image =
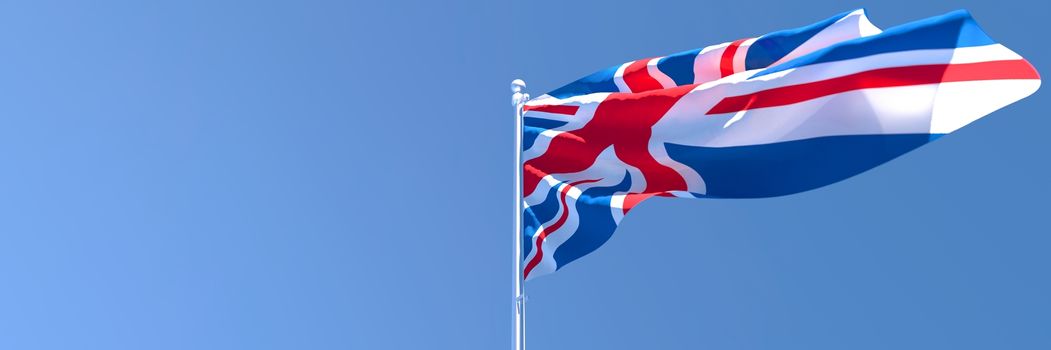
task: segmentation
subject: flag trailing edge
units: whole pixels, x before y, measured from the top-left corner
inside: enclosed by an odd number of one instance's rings
[[[829,185],[873,168],[1035,92],[1041,83],[1037,71],[1017,54],[992,40],[963,9],[881,31],[870,23],[862,9],[834,16],[812,25],[671,55],[629,62],[594,73],[528,102],[524,107],[523,180],[523,270],[526,280],[553,272],[598,248],[609,239],[623,217],[635,205],[652,196],[696,198],[755,198],[781,196]]]

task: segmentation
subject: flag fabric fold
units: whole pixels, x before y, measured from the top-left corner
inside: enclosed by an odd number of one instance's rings
[[[698,198],[758,198],[788,195],[832,184],[873,168],[1035,92],[1041,83],[1037,71],[1017,54],[991,39],[966,11],[957,11],[880,31],[869,22],[863,10],[855,10],[806,26],[666,56],[628,62],[594,73],[526,103],[523,118],[523,255],[526,280],[555,271],[604,245],[629,209],[651,196]]]

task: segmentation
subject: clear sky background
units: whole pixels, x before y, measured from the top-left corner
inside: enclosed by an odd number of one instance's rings
[[[807,24],[856,7],[867,7],[873,23],[883,28],[961,8],[969,9],[988,33],[1051,76],[1051,50],[1047,45],[1047,1],[881,1],[869,3],[777,1],[410,2],[358,1],[33,1],[0,3],[0,349],[498,349],[510,347],[512,118],[509,81],[521,77],[535,96],[598,69],[632,59],[661,55]],[[1051,230],[1049,224],[1051,125],[1047,86],[1032,96],[877,169],[826,188],[782,198],[753,200],[689,200],[658,198],[635,208],[606,246],[555,274],[529,282],[529,349],[1051,349]]]

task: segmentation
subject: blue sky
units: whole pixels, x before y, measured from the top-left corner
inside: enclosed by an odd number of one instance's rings
[[[872,22],[884,28],[960,8],[969,9],[988,33],[1045,72],[1051,60],[1043,26],[1049,4],[1034,2],[956,2],[882,1],[877,3],[807,2],[533,2],[139,1],[68,2],[39,0],[0,4],[0,349],[497,349],[510,346],[510,296],[512,123],[508,83],[523,77],[534,96],[613,63],[679,51],[807,24],[856,7],[867,7]],[[858,177],[805,194],[762,200],[651,200],[633,210],[606,247],[555,274],[529,282],[529,344],[532,349],[716,348],[721,349],[1051,349],[1051,242],[1046,203],[1051,194],[1046,91],[1042,90],[955,133]]]

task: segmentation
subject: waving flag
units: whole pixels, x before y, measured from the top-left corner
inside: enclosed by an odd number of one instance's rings
[[[808,26],[667,56],[632,61],[594,73],[526,103],[524,107],[523,230],[524,275],[528,279],[555,271],[606,243],[627,211],[651,196],[698,198],[755,198],[787,195],[828,185],[873,168],[1037,91],[1041,80],[1029,63],[985,34],[966,11],[958,11],[880,31],[858,9]]]

